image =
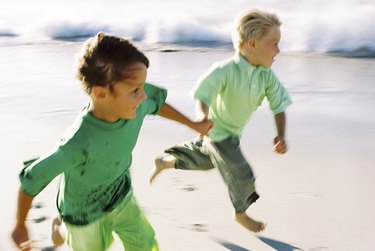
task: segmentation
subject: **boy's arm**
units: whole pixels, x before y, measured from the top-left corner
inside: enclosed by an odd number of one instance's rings
[[[286,117],[285,112],[280,112],[282,113],[275,114],[274,119],[275,117],[275,122],[277,130],[277,137],[274,138],[274,149],[277,153],[282,154],[286,153],[287,149],[287,145],[285,139],[285,133]]]
[[[198,132],[203,136],[206,135],[211,128],[212,126],[212,122],[207,120],[194,122],[192,121],[184,115],[168,104],[166,102],[161,109],[159,113],[159,115],[163,117],[180,123],[185,125]]]
[[[205,103],[199,100],[197,100],[196,103],[196,113],[197,117],[201,120],[207,120],[208,116],[209,108]]]
[[[28,231],[25,225],[26,218],[32,203],[34,197],[27,194],[21,188],[19,189],[18,198],[18,206],[16,220],[16,225],[12,233],[12,238],[17,247],[23,250],[30,250],[30,243],[28,233]]]

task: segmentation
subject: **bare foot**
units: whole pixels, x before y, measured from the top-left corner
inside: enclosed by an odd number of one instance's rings
[[[235,213],[235,220],[243,226],[249,230],[256,233],[259,232],[263,231],[265,229],[266,225],[265,223],[258,221],[255,220],[251,218],[245,213]]]
[[[54,245],[58,247],[58,246],[62,246],[64,244],[65,240],[66,237],[64,232],[62,231],[61,226],[62,223],[60,218],[58,217],[56,217],[52,222],[52,231],[51,238],[53,242]]]
[[[158,156],[155,160],[155,169],[153,170],[151,175],[149,179],[150,184],[152,184],[154,180],[160,173],[166,169],[169,169],[174,168],[175,163],[176,159],[171,155],[166,155],[164,156]]]

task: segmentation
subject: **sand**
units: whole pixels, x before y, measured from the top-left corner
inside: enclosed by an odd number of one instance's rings
[[[248,211],[253,217],[266,221],[268,225],[265,231],[259,234],[252,234],[233,221],[232,209],[225,185],[218,171],[196,172],[169,170],[161,174],[151,187],[148,183],[148,176],[152,168],[154,157],[168,147],[196,136],[194,132],[185,127],[158,117],[149,117],[145,122],[134,153],[132,172],[135,195],[156,231],[161,251],[219,251],[308,250],[369,251],[375,249],[375,241],[372,235],[375,222],[375,205],[372,194],[375,189],[374,153],[375,145],[375,121],[372,110],[375,104],[375,61],[371,59],[354,59],[314,55],[280,55],[273,69],[291,93],[294,104],[288,109],[287,136],[290,151],[282,156],[273,153],[271,142],[276,133],[272,115],[265,101],[245,130],[241,146],[257,177],[257,188],[261,197]],[[16,250],[10,239],[10,233],[15,222],[16,200],[19,185],[17,176],[24,160],[49,150],[58,140],[87,99],[74,81],[71,61],[79,46],[74,44],[62,46],[58,48],[33,46],[0,48],[2,55],[8,55],[0,59],[4,74],[0,86],[0,146],[2,169],[0,188],[2,200],[0,238],[0,250],[9,251]],[[152,62],[148,79],[170,89],[168,102],[193,118],[193,100],[187,94],[198,77],[215,61],[230,56],[232,52],[176,52],[170,53],[146,52]],[[53,181],[35,200],[29,215],[28,225],[38,250],[70,250],[66,247],[53,249],[49,240],[51,219],[57,214],[55,203],[56,181]],[[123,250],[118,239],[112,247],[111,251]]]

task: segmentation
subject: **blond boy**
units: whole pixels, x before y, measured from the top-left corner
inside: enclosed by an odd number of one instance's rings
[[[274,115],[278,135],[274,139],[274,150],[281,155],[287,151],[287,146],[285,138],[285,125],[286,121],[285,110],[291,103],[288,93],[278,80],[270,68],[274,61],[275,56],[279,53],[280,31],[280,21],[275,14],[265,11],[255,9],[240,14],[235,20],[235,25],[232,35],[233,42],[236,52],[234,56],[222,62],[215,63],[199,80],[194,90],[198,113],[201,121],[213,121],[214,125],[207,137],[178,145],[166,150],[167,155],[158,157],[155,161],[156,167],[151,176],[150,183],[165,169],[173,168],[187,170],[208,170],[217,167],[228,187],[229,195],[235,210],[235,220],[252,232],[262,231],[265,227],[265,223],[254,219],[245,213],[248,207],[259,198],[255,188],[255,177],[251,168],[240,149],[240,139],[244,128],[253,113],[261,104],[263,99],[267,97]]]

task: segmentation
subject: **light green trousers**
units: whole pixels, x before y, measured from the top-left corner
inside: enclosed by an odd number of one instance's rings
[[[139,207],[131,189],[128,194],[119,205],[117,208],[98,220],[85,226],[77,226],[65,223],[68,233],[68,245],[75,251],[103,251],[107,250],[114,240],[112,235],[114,231],[121,240],[126,251],[157,251],[159,250],[155,236],[155,232]]]

